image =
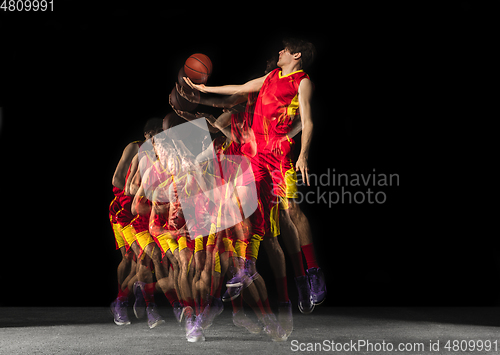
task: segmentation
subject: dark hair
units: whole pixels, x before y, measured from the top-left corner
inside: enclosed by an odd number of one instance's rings
[[[316,54],[316,50],[313,44],[305,40],[296,38],[287,38],[283,40],[284,48],[288,49],[291,54],[301,53],[301,67],[306,68],[312,63]]]
[[[149,119],[148,119],[144,127],[143,132],[146,133],[153,131],[156,132],[161,132],[163,129],[162,124],[163,126],[163,120],[160,118],[151,118]]]

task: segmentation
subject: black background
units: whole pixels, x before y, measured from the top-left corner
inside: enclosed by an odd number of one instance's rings
[[[217,10],[194,5],[188,9],[140,2],[92,3],[85,2],[55,3],[53,13],[1,13],[2,34],[1,103],[3,108],[0,132],[3,195],[2,212],[3,267],[0,306],[34,305],[108,305],[116,295],[116,267],[119,260],[108,219],[108,205],[112,198],[111,178],[125,144],[142,138],[142,127],[148,118],[169,113],[168,96],[176,80],[178,70],[191,53],[205,53],[211,58],[214,69],[208,85],[239,84],[263,74],[266,60],[282,49],[281,40],[287,36],[304,36],[316,45],[318,57],[308,72],[315,85],[314,108],[314,136],[310,160],[310,170],[317,175],[332,171],[350,174],[399,174],[399,186],[371,188],[386,193],[385,204],[301,204],[312,226],[318,259],[326,274],[329,292],[326,305],[487,305],[497,304],[498,263],[490,236],[472,218],[475,205],[466,201],[467,187],[454,184],[461,168],[450,145],[440,129],[446,114],[442,106],[456,105],[460,98],[446,99],[468,72],[463,55],[475,40],[470,28],[480,10],[465,1],[443,8],[424,8],[420,3],[339,5],[334,3],[332,8],[269,9]],[[272,291],[272,275],[263,251],[258,266]],[[289,291],[295,298],[294,282],[289,268]],[[322,186],[320,192],[340,191],[338,186]],[[315,186],[302,192],[317,191]]]

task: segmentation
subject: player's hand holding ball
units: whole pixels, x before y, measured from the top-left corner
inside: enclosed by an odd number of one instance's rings
[[[184,81],[189,85],[189,87],[195,90],[197,90],[204,93],[207,93],[206,89],[204,84],[194,84],[189,77],[183,77]]]

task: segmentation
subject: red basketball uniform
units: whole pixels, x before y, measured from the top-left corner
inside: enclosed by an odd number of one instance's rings
[[[259,93],[256,103],[251,127],[255,136],[257,148],[257,153],[252,159],[252,167],[258,188],[260,200],[263,204],[266,230],[270,230],[275,236],[278,232],[276,226],[278,218],[277,203],[286,196],[286,175],[294,169],[291,157],[291,153],[294,141],[287,136],[290,131],[299,106],[298,91],[301,80],[310,78],[302,69],[283,76],[280,68],[272,71],[266,78]]]

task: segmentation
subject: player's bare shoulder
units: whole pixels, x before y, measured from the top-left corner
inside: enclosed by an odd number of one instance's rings
[[[303,99],[310,99],[312,96],[314,89],[314,85],[310,79],[308,78],[303,78],[300,82],[298,89],[299,99],[300,99],[301,95]]]

